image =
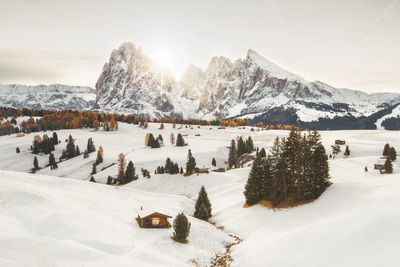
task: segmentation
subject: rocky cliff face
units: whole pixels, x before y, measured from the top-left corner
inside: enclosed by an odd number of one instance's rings
[[[208,119],[238,117],[250,118],[276,110],[290,110],[300,121],[312,121],[321,118],[331,118],[339,116],[350,116],[357,117],[371,114],[382,108],[400,103],[400,95],[388,93],[376,94],[369,94],[359,91],[335,88],[321,82],[311,82],[282,68],[251,50],[248,51],[246,58],[237,60],[233,62],[222,56],[212,58],[206,71],[190,64],[180,82],[176,82],[170,71],[160,68],[155,61],[145,55],[131,43],[125,43],[111,53],[109,62],[105,64],[96,86],[97,94],[95,108],[101,110],[113,112],[135,113],[149,117],[157,117],[161,116]]]

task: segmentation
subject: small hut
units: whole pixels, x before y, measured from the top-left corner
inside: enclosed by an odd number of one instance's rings
[[[207,168],[195,168],[195,173],[204,173],[208,174],[209,173],[209,169]]]
[[[171,216],[158,212],[151,207],[148,206],[144,208],[143,209],[143,205],[138,212],[137,210],[138,217],[136,219],[139,224],[141,228],[167,228],[171,226],[169,222],[168,223],[168,218],[172,218]]]
[[[384,164],[374,164],[374,169],[379,170],[384,170],[385,169]]]
[[[346,144],[345,140],[335,140],[335,144],[338,145],[345,145]]]

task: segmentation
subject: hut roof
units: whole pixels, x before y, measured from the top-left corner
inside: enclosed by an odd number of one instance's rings
[[[161,212],[161,210],[159,211],[153,207],[149,205],[143,205],[137,209],[138,216],[142,219],[150,216],[154,214],[157,214],[162,215],[166,217],[172,218],[172,217],[166,214]]]

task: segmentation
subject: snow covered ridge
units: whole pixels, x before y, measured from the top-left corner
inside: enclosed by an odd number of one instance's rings
[[[12,84],[10,85],[0,85],[0,105],[18,108],[43,109],[60,109],[87,110],[92,108],[95,100],[96,94],[93,88],[81,86],[70,86],[57,84],[32,86]]]
[[[222,56],[213,57],[205,71],[193,65],[189,66],[183,76],[182,80],[177,82],[170,71],[158,67],[154,60],[143,54],[140,48],[136,48],[133,43],[125,43],[112,52],[109,61],[105,65],[96,85],[97,95],[95,109],[111,112],[133,113],[152,118],[158,116],[209,119],[235,117],[258,113],[262,114],[267,113],[276,108],[293,109],[299,121],[307,122],[316,121],[321,118],[329,118],[349,116],[355,117],[368,116],[380,110],[400,103],[400,95],[393,93],[368,94],[361,91],[335,88],[319,81],[311,82],[278,66],[250,49],[245,59],[239,59],[233,62]],[[311,105],[324,106],[323,111]]]

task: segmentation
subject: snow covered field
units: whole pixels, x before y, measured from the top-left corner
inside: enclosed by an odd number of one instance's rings
[[[34,174],[26,174],[31,169],[34,155],[27,151],[36,132],[19,138],[14,135],[0,137],[0,170],[0,192],[0,266],[189,266],[197,262],[202,266],[209,265],[216,253],[224,253],[224,245],[234,241],[228,234],[218,230],[212,225],[189,216],[192,225],[188,245],[179,244],[170,239],[173,229],[141,229],[135,221],[136,209],[142,205],[154,206],[173,216],[182,211],[187,215],[192,215],[195,197],[203,184],[209,195],[213,210],[211,221],[242,238],[244,242],[232,247],[233,266],[399,266],[398,252],[400,246],[400,160],[394,161],[394,174],[382,175],[372,167],[374,163],[379,163],[384,144],[389,143],[400,152],[400,137],[397,132],[381,131],[337,131],[321,132],[328,154],[335,139],[344,139],[351,149],[351,157],[345,158],[341,155],[330,162],[333,185],[317,200],[310,204],[291,209],[274,211],[258,205],[243,209],[244,200],[243,191],[250,167],[233,170],[223,173],[200,174],[187,177],[180,175],[154,175],[154,168],[164,164],[167,156],[184,168],[188,149],[191,149],[199,167],[211,167],[212,156],[216,158],[218,167],[225,166],[230,140],[238,135],[245,137],[251,135],[256,146],[268,148],[276,136],[286,136],[288,131],[250,131],[250,127],[220,130],[215,127],[211,127],[172,129],[170,124],[165,124],[165,130],[158,130],[159,124],[150,124],[148,129],[120,123],[118,132],[109,132],[86,130],[62,130],[57,132],[61,144],[57,145],[55,153],[57,160],[66,145],[64,141],[71,133],[83,153],[88,138],[92,137],[97,149],[100,144],[104,149],[104,167],[116,162],[119,153],[125,153],[127,161],[132,160],[140,179],[122,187],[116,187],[87,182],[97,153],[93,153],[85,160],[82,156],[60,163],[57,171],[45,168]],[[144,137],[149,131],[155,136],[162,134],[165,146],[155,149],[144,147]],[[187,147],[172,147],[169,142],[170,132],[186,134]],[[95,174],[96,181],[104,182],[108,175],[117,175],[117,166],[115,165]],[[151,172],[151,179],[144,179],[139,171],[143,166]],[[40,167],[48,163],[48,156],[38,156]],[[22,150],[18,155],[15,151],[17,146]],[[363,171],[366,165],[370,171]]]

